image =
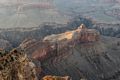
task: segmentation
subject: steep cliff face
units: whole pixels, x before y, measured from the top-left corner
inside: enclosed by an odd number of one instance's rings
[[[18,49],[15,49],[10,52],[9,53],[3,50],[4,51],[0,51],[0,79],[3,80],[38,80],[37,77],[35,67],[36,69],[36,67],[33,62],[29,59],[28,59],[26,54],[22,51]]]

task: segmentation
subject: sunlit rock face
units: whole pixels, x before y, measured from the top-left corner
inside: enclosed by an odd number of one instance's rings
[[[100,35],[98,31],[94,29],[87,29],[84,24],[81,24],[80,28],[79,26],[78,29],[71,31],[66,32],[61,34],[56,35],[54,34],[50,36],[45,37],[44,40],[45,41],[56,42],[57,41],[58,42],[63,41],[67,40],[65,41],[69,40],[68,41],[70,40],[73,41],[77,40],[79,42],[94,42],[99,40],[99,37]]]
[[[37,78],[36,69],[35,69],[36,67],[33,62],[29,59],[28,58],[26,54],[22,51],[18,49],[15,49],[10,52],[7,52],[3,50],[0,51],[0,79],[3,80],[38,80]]]

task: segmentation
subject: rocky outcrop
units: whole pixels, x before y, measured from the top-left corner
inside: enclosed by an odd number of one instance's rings
[[[28,58],[26,54],[22,51],[19,49],[15,49],[10,52],[7,52],[3,50],[4,51],[0,51],[0,79],[3,80],[38,80],[36,75],[36,71],[35,69],[36,67],[33,62],[29,59]]]

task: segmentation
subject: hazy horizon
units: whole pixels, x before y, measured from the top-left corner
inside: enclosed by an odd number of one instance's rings
[[[12,1],[6,0],[0,0],[0,28],[12,28],[23,27],[27,28],[33,27],[37,27],[43,23],[48,22],[52,22],[61,24],[65,24],[72,18],[77,15],[81,15],[84,17],[89,17],[99,23],[99,22],[114,23],[120,23],[120,18],[117,16],[120,16],[116,14],[118,11],[115,12],[114,10],[119,10],[120,8],[119,3],[120,5],[119,0],[90,0],[92,1],[86,0],[69,0],[69,3],[68,0],[10,0]]]

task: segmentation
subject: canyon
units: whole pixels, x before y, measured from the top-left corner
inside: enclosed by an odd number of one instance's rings
[[[63,80],[119,80],[120,78],[120,38],[120,8],[120,0],[90,0],[92,1],[86,0],[83,1],[79,0],[24,0],[26,1],[20,0],[1,0],[0,3],[0,61],[0,79],[5,80]]]
[[[92,24],[90,24],[90,22],[86,20],[86,24],[87,23],[89,23],[87,27],[83,24],[78,27],[72,26],[68,27],[65,25],[52,24],[44,25],[43,28],[40,27],[32,29],[16,29],[2,30],[0,36],[1,34],[1,38],[7,45],[9,44],[10,46],[6,46],[10,49],[16,47],[25,51],[25,53],[32,62],[36,67],[36,77],[39,79],[43,79],[44,80],[44,76],[46,76],[45,79],[48,78],[55,78],[51,76],[58,76],[56,75],[63,76],[69,76],[74,80],[86,79],[89,80],[118,80],[120,75],[119,72],[119,68],[120,64],[119,60],[120,56],[119,54],[120,50],[120,40],[119,38],[111,37],[104,36],[100,34],[99,30],[94,29],[90,29]],[[84,22],[85,24],[85,19],[80,19],[81,23]],[[1,48],[9,50],[5,47],[1,47]]]

